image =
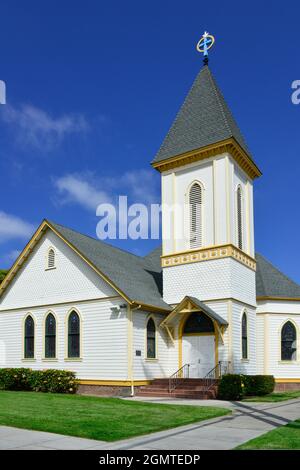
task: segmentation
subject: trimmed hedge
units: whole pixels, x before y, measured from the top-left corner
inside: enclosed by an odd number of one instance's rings
[[[32,390],[33,376],[33,372],[31,369],[23,368],[4,368],[0,370],[0,389],[7,390],[12,390],[27,391]]]
[[[218,398],[224,400],[241,400],[245,396],[261,396],[269,394],[274,391],[275,383],[274,377],[269,375],[251,375],[231,374],[227,374],[222,377],[220,381],[218,392]]]
[[[37,391],[53,393],[76,393],[78,386],[74,373],[70,371],[52,369],[42,370],[34,370],[27,368],[4,368],[0,370],[0,389],[4,390],[23,391]]]
[[[269,375],[244,375],[243,379],[245,387],[245,396],[261,396],[269,394],[273,392],[275,387],[275,380],[273,376]]]
[[[222,400],[241,400],[244,395],[244,385],[242,380],[242,376],[238,374],[225,374],[221,379],[219,384],[218,393],[218,398]]]

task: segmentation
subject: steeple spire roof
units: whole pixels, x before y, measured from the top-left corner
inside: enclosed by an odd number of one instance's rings
[[[206,64],[200,71],[175,119],[156,156],[152,163],[154,164],[176,156],[233,138],[248,156],[251,159],[250,153],[246,143],[218,86],[208,66]]]

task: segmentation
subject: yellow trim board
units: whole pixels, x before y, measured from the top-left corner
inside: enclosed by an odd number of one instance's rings
[[[220,245],[193,250],[186,251],[182,252],[174,253],[167,255],[161,256],[161,264],[163,268],[192,263],[208,261],[230,257],[246,266],[252,270],[256,271],[256,260],[237,247],[231,244],[226,244],[224,245]]]
[[[300,383],[300,378],[286,378],[288,379],[280,378],[275,378],[275,382],[278,383]]]
[[[261,300],[266,300],[283,301],[300,301],[300,297],[290,298],[292,297],[284,297],[266,296],[259,296],[258,295],[257,300],[263,301]]]
[[[103,297],[88,299],[83,299],[71,301],[58,302],[54,305],[56,306],[67,305],[71,305],[69,306],[75,305],[89,301],[89,302],[115,300],[120,300],[120,295],[115,295],[117,296]],[[28,310],[32,310],[40,308],[47,308],[51,310],[53,306],[53,304],[37,304],[35,305],[18,307],[10,308],[0,309],[0,315],[2,312],[15,311],[22,310],[20,311]]]
[[[160,307],[144,304],[136,300],[129,299],[125,293],[120,289],[100,270],[90,261],[71,243],[67,240],[45,219],[38,228],[19,256],[14,264],[7,274],[4,279],[0,285],[0,297],[13,279],[32,251],[36,244],[40,239],[43,234],[47,229],[51,230],[85,262],[108,284],[129,304],[137,304],[142,305],[146,308],[156,311],[168,312],[168,310]]]
[[[133,348],[133,315],[132,310],[130,305],[128,305],[127,308],[127,364],[128,372],[127,370],[128,381],[130,382],[130,386],[133,387],[134,385],[134,374],[133,370],[134,370]]]
[[[42,235],[42,232],[46,230],[46,221],[44,220],[38,228],[23,250],[20,254],[15,262],[11,268],[8,272],[0,285],[0,297],[7,286],[11,281],[19,270],[28,256],[29,256],[32,251],[34,246],[38,242]]]
[[[46,223],[51,230],[70,247],[78,256],[82,259],[105,281],[122,297],[129,303],[131,303],[130,299],[100,270],[83,255],[74,245],[67,240],[56,229],[47,221],[46,222]]]
[[[158,307],[144,303],[140,301],[136,300],[132,300],[131,304],[133,308],[139,307],[141,310],[146,309],[147,311],[164,313],[169,314],[171,310],[171,308],[169,309],[165,309],[162,307]]]
[[[125,386],[130,387],[133,382],[134,386],[138,386],[147,385],[151,383],[151,380],[138,380],[131,382],[133,381],[127,380],[106,380],[80,379],[79,378],[78,383],[82,385],[92,385],[121,386]]]
[[[216,143],[171,157],[159,162],[153,162],[151,166],[161,172],[162,172],[182,166],[214,156],[228,152],[251,179],[261,176],[261,172],[251,158],[242,148],[233,137]]]

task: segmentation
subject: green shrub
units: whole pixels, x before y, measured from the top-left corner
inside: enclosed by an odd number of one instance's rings
[[[33,372],[31,369],[25,368],[4,368],[0,370],[0,389],[11,390],[21,390],[25,391],[32,390]]]
[[[54,393],[76,393],[78,386],[74,373],[69,371],[52,369],[38,371],[39,373],[36,381],[34,385],[34,390],[38,391]]]
[[[269,394],[274,391],[275,384],[275,380],[273,376],[269,375],[244,375],[243,377],[245,396],[261,396]]]
[[[244,395],[244,386],[242,376],[238,374],[227,374],[222,377],[219,384],[218,393],[218,398],[222,400],[241,400]]]
[[[7,390],[37,391],[53,393],[76,393],[78,386],[74,373],[70,371],[52,369],[46,370],[35,370],[24,368],[4,368],[0,370],[0,389]]]

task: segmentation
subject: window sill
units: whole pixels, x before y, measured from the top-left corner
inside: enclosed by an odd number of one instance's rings
[[[45,362],[58,362],[58,358],[42,358],[42,361]]]
[[[285,365],[283,364],[290,365],[298,365],[299,363],[299,361],[295,360],[289,360],[291,361],[285,360],[287,361],[278,361],[278,365],[279,364]]]
[[[244,363],[248,363],[251,361],[248,359],[241,359],[241,362]]]
[[[36,362],[36,359],[34,358],[24,358],[23,357],[22,362]]]
[[[157,358],[145,358],[145,361],[148,362],[158,362],[159,359]]]
[[[80,362],[84,359],[80,358],[65,358],[65,361],[68,362]]]

